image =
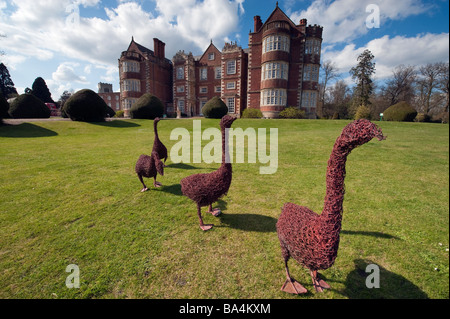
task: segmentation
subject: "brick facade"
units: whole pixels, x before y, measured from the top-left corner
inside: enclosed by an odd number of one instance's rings
[[[170,61],[164,57],[165,44],[158,39],[154,39],[154,52],[132,41],[127,51],[123,52],[119,62],[121,90],[121,101],[125,114],[134,101],[144,93],[149,92],[161,99],[166,106],[166,112],[188,117],[201,115],[202,106],[214,96],[219,96],[229,108],[229,113],[240,116],[245,108],[256,108],[261,110],[264,117],[275,118],[285,107],[292,106],[304,109],[308,118],[315,118],[318,101],[320,57],[322,38],[322,27],[307,25],[306,19],[301,19],[297,26],[277,5],[275,9],[264,23],[259,16],[254,16],[254,30],[249,33],[249,49],[243,49],[235,43],[226,43],[220,52],[212,42],[201,56],[195,56],[180,50]]]
[[[108,105],[115,111],[121,110],[120,99],[120,92],[113,92],[113,89],[112,84],[104,83],[99,82],[101,83],[98,83],[98,95],[103,98],[103,99],[106,103]]]
[[[154,37],[154,52],[137,43],[136,44],[133,37],[127,50],[122,53],[119,60],[120,96],[121,105],[125,115],[127,116],[130,108],[143,94],[150,93],[158,97],[166,107],[165,111],[172,106],[172,65],[171,61],[165,58],[165,43]]]

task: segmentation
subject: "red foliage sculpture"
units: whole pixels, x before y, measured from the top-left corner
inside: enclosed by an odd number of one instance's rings
[[[143,180],[143,177],[150,178],[154,177],[154,186],[159,188],[162,184],[156,181],[157,173],[159,173],[162,177],[164,174],[164,165],[159,156],[158,153],[153,151],[150,156],[143,154],[140,156],[136,164],[135,169],[139,179],[143,186],[142,192],[148,191],[148,189]]]
[[[155,136],[154,141],[152,152],[157,152],[161,160],[164,159],[164,163],[166,162],[168,155],[167,149],[165,145],[160,141],[158,134],[157,127],[157,123],[161,120],[158,117],[154,119],[154,132]]]
[[[329,159],[326,178],[327,187],[323,211],[320,216],[308,208],[291,203],[285,204],[277,224],[277,231],[284,260],[287,279],[281,290],[290,293],[298,294],[308,292],[303,286],[290,276],[288,266],[288,261],[291,257],[310,270],[311,277],[316,291],[321,292],[326,288],[331,288],[325,281],[319,278],[317,270],[326,270],[333,265],[337,254],[343,209],[345,168],[347,157],[354,148],[368,142],[375,137],[381,140],[385,139],[381,130],[376,125],[365,119],[361,119],[353,122],[345,127],[335,143]]]
[[[231,163],[226,163],[225,159],[226,149],[228,146],[225,141],[226,128],[230,128],[236,118],[226,115],[221,119],[220,124],[222,135],[222,163],[219,169],[210,173],[195,174],[182,179],[180,183],[182,192],[186,196],[192,200],[197,204],[198,215],[200,223],[200,228],[205,231],[210,229],[215,225],[209,224],[204,224],[201,213],[201,207],[209,205],[209,211],[207,211],[217,217],[220,213],[220,209],[212,210],[212,204],[228,192],[232,178],[232,167]]]

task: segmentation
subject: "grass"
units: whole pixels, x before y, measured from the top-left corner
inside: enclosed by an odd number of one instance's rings
[[[368,298],[449,298],[449,126],[436,124],[377,122],[389,139],[381,142],[374,140],[353,151],[348,160],[341,243],[335,265],[321,273],[333,288],[320,295],[314,292],[308,272],[293,260],[289,263],[291,273],[311,292],[301,297],[280,292],[285,276],[275,225],[283,204],[288,201],[307,206],[320,213],[323,207],[326,165],[333,143],[348,121],[292,120],[249,120],[239,119],[232,127],[278,128],[279,156],[278,172],[272,175],[259,175],[259,164],[234,164],[232,185],[227,196],[217,203],[224,213],[220,218],[205,214],[205,223],[213,223],[217,226],[205,233],[199,229],[195,203],[182,195],[179,183],[184,176],[216,169],[218,164],[175,164],[168,160],[164,177],[157,177],[164,187],[140,193],[141,186],[134,172],[134,165],[139,155],[151,151],[153,140],[153,122],[144,120],[121,120],[97,124],[66,121],[36,122],[0,127],[0,225],[0,298],[261,298],[265,299]],[[169,149],[177,142],[169,139],[172,130],[181,126],[192,132],[192,120],[163,120],[159,124],[161,139]],[[368,289],[365,284],[367,264],[377,264],[380,269],[380,289]],[[77,264],[80,270],[80,289],[68,289],[65,284],[68,264]],[[218,126],[218,120],[202,119],[202,129]]]

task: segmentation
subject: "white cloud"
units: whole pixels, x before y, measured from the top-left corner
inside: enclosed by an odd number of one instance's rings
[[[195,0],[155,0],[158,17],[144,10],[141,5],[133,1],[120,3],[114,8],[104,8],[107,18],[85,18],[73,19],[74,10],[65,11],[74,4],[86,6],[99,6],[100,0],[46,0],[37,2],[33,0],[12,0],[11,15],[0,19],[0,29],[9,36],[5,40],[6,47],[15,53],[44,60],[52,59],[58,52],[69,58],[73,58],[94,64],[98,63],[117,66],[117,60],[128,45],[132,36],[143,45],[153,50],[153,38],[157,37],[166,43],[166,57],[170,59],[180,48],[198,54],[208,46],[211,39],[222,46],[226,36],[238,29],[238,11],[243,12],[243,0],[204,0],[200,2]]]
[[[75,71],[75,67],[77,67],[80,65],[78,63],[68,62],[64,62],[59,65],[55,72],[52,73],[52,80],[53,80],[58,83],[65,82],[74,82],[83,84],[87,84],[88,82],[84,76],[77,75]]]
[[[331,2],[328,0],[316,0],[305,10],[293,12],[289,9],[291,19],[296,22],[305,17],[309,22],[320,25],[324,27],[323,35],[324,43],[330,44],[351,41],[357,37],[365,34],[370,30],[366,25],[366,19],[372,12],[366,12],[366,8],[369,4],[373,4],[374,0],[336,0]],[[430,8],[422,4],[420,0],[404,0],[400,1],[384,0],[379,0],[375,2],[379,9],[380,15],[380,27],[388,20],[399,20],[412,15],[416,15],[424,12]]]
[[[322,60],[332,60],[341,72],[348,72],[350,68],[357,64],[357,58],[365,49],[369,49],[374,56],[374,60],[376,63],[376,70],[375,77],[378,79],[383,79],[392,75],[392,70],[400,64],[418,66],[428,63],[444,61],[445,62],[449,60],[449,33],[435,34],[419,34],[415,37],[410,37],[396,36],[391,38],[387,35],[369,42],[364,47],[358,47],[354,44],[348,44],[341,50],[325,50],[322,56]]]

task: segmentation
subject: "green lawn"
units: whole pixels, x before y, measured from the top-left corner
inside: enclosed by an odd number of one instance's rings
[[[217,225],[209,232],[199,230],[195,204],[181,193],[179,182],[184,176],[216,169],[218,164],[173,164],[169,158],[164,176],[157,178],[164,186],[141,194],[139,181],[133,170],[139,154],[151,152],[153,140],[153,120],[120,120],[97,124],[65,121],[34,122],[0,127],[0,298],[295,298],[449,298],[449,126],[439,124],[377,122],[389,138],[381,143],[376,139],[354,150],[348,158],[344,212],[340,247],[335,265],[321,273],[333,288],[321,294],[314,292],[308,272],[292,259],[289,264],[292,275],[311,292],[302,296],[294,296],[279,291],[286,277],[275,226],[284,203],[289,201],[306,206],[320,213],[324,204],[326,164],[334,142],[348,121],[294,120],[239,120],[232,127],[279,128],[279,161],[277,174],[259,175],[260,164],[233,164],[233,179],[228,195],[215,204],[224,210],[222,217],[204,216],[205,222]],[[192,119],[164,120],[159,123],[160,137],[169,149],[177,142],[168,139],[173,128],[183,127],[192,130]],[[380,269],[380,289],[368,289],[365,284],[367,264],[376,264]],[[80,270],[80,288],[66,288],[66,266],[76,264]],[[219,121],[202,119],[202,129],[218,126]]]

